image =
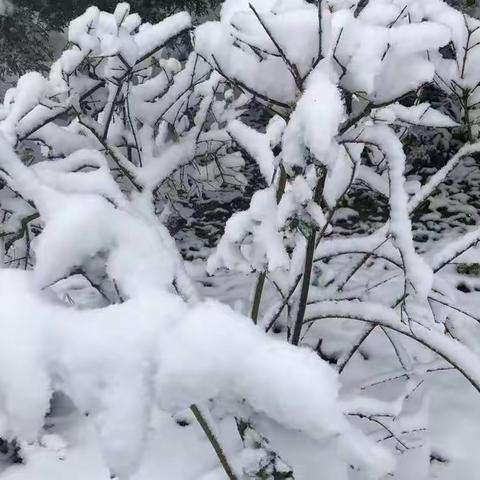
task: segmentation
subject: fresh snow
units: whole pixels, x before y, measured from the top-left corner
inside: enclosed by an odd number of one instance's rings
[[[320,7],[304,0],[225,0],[218,19],[195,23],[187,12],[178,12],[152,25],[120,2],[111,14],[93,5],[67,27],[68,45],[46,75],[28,71],[4,95],[0,109],[0,335],[0,479],[197,480],[276,478],[343,480],[468,480],[480,467],[476,450],[480,436],[480,322],[478,315],[480,280],[467,270],[478,264],[479,225],[443,232],[428,209],[455,196],[458,203],[467,202],[467,193],[445,188],[465,164],[476,167],[479,146],[480,22],[439,0],[322,0]],[[231,216],[222,223],[218,240],[213,235],[193,258],[183,254],[196,233],[195,216],[207,203],[231,202]],[[427,137],[445,154],[443,164],[416,172],[413,151]],[[437,235],[421,246],[415,228],[421,215],[426,228]],[[12,11],[11,3],[0,0],[0,16]],[[174,220],[182,216],[188,224],[180,234]],[[24,464],[11,464],[16,449]],[[364,199],[372,204],[367,213],[361,212]]]

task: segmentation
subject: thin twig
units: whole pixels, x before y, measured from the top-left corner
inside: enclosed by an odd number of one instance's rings
[[[204,432],[215,452],[218,458],[223,469],[230,480],[238,480],[238,478],[235,474],[227,459],[223,450],[219,442],[210,426],[198,407],[195,405],[191,405],[190,409]]]

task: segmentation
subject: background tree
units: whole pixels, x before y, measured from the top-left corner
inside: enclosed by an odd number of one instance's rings
[[[9,77],[16,77],[30,70],[46,71],[48,67],[48,62],[52,60],[52,46],[49,40],[52,33],[61,31],[67,26],[71,19],[80,15],[93,3],[88,0],[42,0],[38,1],[26,0],[15,0],[8,8],[0,9],[0,80]],[[131,5],[146,22],[155,23],[169,15],[182,10],[186,10],[198,17],[211,14],[221,0],[132,0]],[[96,3],[102,10],[113,12],[118,2],[114,0],[102,0]]]

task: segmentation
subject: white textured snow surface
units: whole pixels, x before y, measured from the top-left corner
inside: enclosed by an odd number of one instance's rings
[[[480,264],[480,229],[465,192],[448,190],[466,172],[479,181],[480,21],[463,15],[440,0],[323,0],[320,7],[303,0],[225,0],[218,19],[193,27],[189,13],[179,12],[154,25],[146,23],[123,2],[110,14],[93,6],[68,26],[69,45],[46,75],[28,71],[2,98],[0,117],[0,480],[224,480],[228,478],[270,480],[476,480],[480,478],[480,286],[479,273],[462,274],[462,267]],[[255,171],[257,189],[227,221],[216,243],[184,261],[180,252],[188,250],[193,236],[175,234],[169,222],[178,208],[193,212],[198,199],[246,195],[247,167]],[[409,131],[420,137],[425,128],[438,133],[432,143],[453,145],[441,166],[422,175],[410,175]],[[338,226],[359,214],[345,202],[358,183],[368,189],[386,214],[380,219],[364,218],[368,228],[359,235]],[[435,215],[453,198],[470,221],[445,232]],[[443,110],[421,97],[427,83],[452,102]],[[259,309],[252,308],[253,293],[259,285],[264,289]],[[265,116],[260,127],[248,117],[261,111]],[[303,283],[307,277],[309,291],[302,310]],[[15,444],[23,462],[13,464]],[[428,240],[418,241],[419,223]],[[0,0],[0,16],[11,3]],[[212,435],[223,451],[214,453]],[[468,140],[457,132],[467,126]]]

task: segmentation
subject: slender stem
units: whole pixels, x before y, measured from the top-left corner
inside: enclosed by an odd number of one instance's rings
[[[318,59],[317,64],[323,57],[323,47],[322,36],[323,32],[322,23],[322,0],[318,0],[318,20],[319,24],[318,37],[319,44],[318,53]]]
[[[190,408],[196,419],[200,425],[205,434],[214,450],[227,476],[231,480],[238,480],[238,479],[229,463],[221,446],[206,419],[196,405],[192,405]]]
[[[111,101],[107,103],[107,113],[105,123],[103,127],[103,132],[101,136],[102,140],[106,140],[108,135],[109,128],[112,121],[116,103],[121,92],[123,87],[123,83],[121,80],[116,87],[115,92]]]
[[[467,128],[468,141],[469,143],[473,143],[474,139],[473,140],[472,122],[470,116],[470,112],[469,105],[468,105],[470,93],[468,89],[467,88],[464,92],[463,97],[464,121]]]
[[[349,349],[347,353],[343,355],[337,364],[338,369],[339,373],[342,373],[346,366],[361,346],[370,335],[376,328],[378,324],[372,324],[367,327],[362,333],[353,346]],[[406,295],[405,294],[395,302],[392,307],[394,309],[398,307],[405,299]],[[352,276],[348,277],[351,278]]]
[[[40,217],[39,213],[36,212],[23,218],[20,222],[21,227],[18,232],[15,233],[9,240],[5,242],[5,251],[7,252],[16,241],[22,238],[28,234],[28,228],[30,223]],[[5,236],[4,234],[0,234],[0,237]]]
[[[257,324],[260,305],[263,292],[266,278],[266,271],[262,271],[258,276],[257,282],[255,290],[254,299],[251,312],[251,317],[254,323]]]
[[[313,266],[316,247],[317,227],[313,225],[308,239],[301,290],[297,315],[291,340],[292,345],[298,345],[299,343],[307,304]],[[323,190],[325,179],[325,173],[322,171],[315,190],[314,201],[319,205]]]
[[[364,342],[369,336],[376,327],[377,325],[373,324],[367,326],[362,332],[359,337],[347,352],[341,357],[337,363],[338,372],[341,374],[353,356]]]
[[[249,6],[272,42],[276,48],[278,52],[290,71],[296,84],[298,89],[302,92],[303,81],[299,73],[297,66],[289,60],[286,54],[274,36],[269,29],[265,22],[259,14],[253,5],[250,2]]]
[[[292,345],[298,345],[299,342],[304,319],[310,285],[316,242],[316,229],[313,227],[308,239],[303,278],[298,310],[291,341]]]
[[[280,174],[279,183],[277,189],[277,193],[276,197],[277,203],[279,203],[285,191],[286,184],[287,180],[287,175],[283,165],[280,165]]]
[[[357,18],[365,7],[368,5],[369,1],[370,0],[360,0],[354,12],[354,17]]]
[[[288,292],[284,297],[283,300],[276,310],[271,316],[270,318],[264,319],[266,322],[265,332],[268,332],[274,325],[276,321],[279,317],[285,307],[289,304],[290,300],[298,286],[302,277],[302,274],[299,274],[293,283],[293,284]]]

